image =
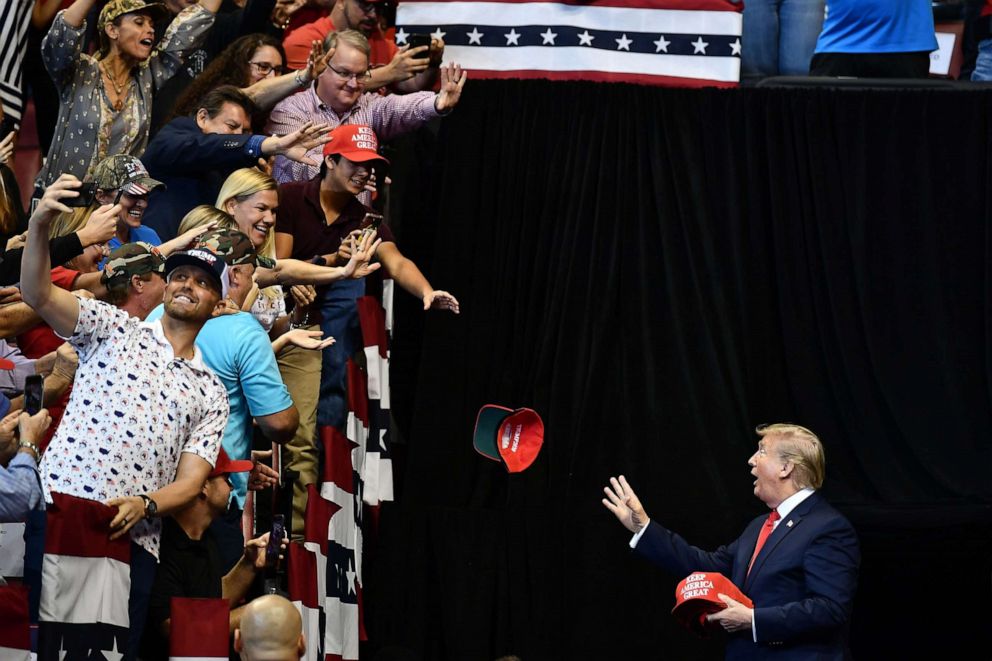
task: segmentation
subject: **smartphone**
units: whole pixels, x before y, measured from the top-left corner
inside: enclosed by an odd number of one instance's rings
[[[266,567],[272,568],[276,566],[281,550],[282,544],[285,534],[284,515],[280,514],[274,514],[270,534],[266,551]]]
[[[30,415],[36,415],[43,407],[43,401],[44,389],[43,376],[36,374],[27,377],[25,382],[24,399],[24,411]]]
[[[376,213],[369,212],[366,213],[361,225],[362,234],[356,242],[356,247],[369,235],[374,231],[378,231],[383,219],[383,215]]]
[[[432,38],[430,34],[412,34],[407,37],[407,42],[410,48],[411,49],[422,46],[430,47]],[[417,59],[427,59],[430,55],[430,51],[428,50],[422,53]]]
[[[63,203],[70,207],[88,207],[92,204],[95,197],[96,188],[96,184],[92,182],[85,182],[77,189],[79,192],[79,196],[74,198],[64,198]]]

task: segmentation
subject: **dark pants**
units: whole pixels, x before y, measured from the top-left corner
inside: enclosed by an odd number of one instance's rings
[[[129,612],[128,652],[124,657],[125,661],[137,658],[143,632],[146,623],[151,594],[157,570],[157,561],[155,557],[142,547],[132,541],[131,546]]]
[[[925,78],[929,77],[930,57],[928,52],[905,52],[901,53],[818,53],[813,56],[810,66],[810,76],[869,78]]]
[[[364,279],[337,281],[327,289],[320,303],[321,328],[325,336],[334,336],[336,343],[322,350],[321,380],[317,414],[317,426],[330,426],[343,430],[347,419],[346,384],[348,360],[361,345],[356,299],[364,294]]]

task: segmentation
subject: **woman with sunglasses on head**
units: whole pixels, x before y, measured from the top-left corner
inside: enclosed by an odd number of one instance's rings
[[[60,94],[61,103],[55,135],[47,158],[35,184],[38,193],[65,172],[81,179],[88,175],[95,164],[109,155],[119,154],[142,155],[148,140],[153,95],[181,66],[184,52],[201,42],[212,25],[222,0],[204,0],[183,10],[173,19],[160,42],[156,45],[154,19],[168,14],[163,4],[141,0],[112,0],[103,7],[98,20],[99,51],[92,56],[82,52],[87,17],[96,0],[76,0],[70,7],[58,13],[42,45],[44,62]]]

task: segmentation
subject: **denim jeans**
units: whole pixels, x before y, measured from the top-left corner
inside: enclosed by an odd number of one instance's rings
[[[747,0],[743,14],[742,67],[744,77],[764,77],[780,75],[804,76],[808,74],[810,61],[823,25],[825,6],[825,0]]]
[[[326,291],[321,301],[321,328],[325,336],[333,336],[337,342],[322,351],[320,394],[317,409],[317,426],[331,426],[343,430],[347,419],[346,384],[346,371],[347,361],[362,345],[357,311],[356,300],[364,294],[364,279],[348,279],[333,283]]]
[[[979,42],[977,59],[971,77],[971,81],[982,82],[992,82],[992,37]]]

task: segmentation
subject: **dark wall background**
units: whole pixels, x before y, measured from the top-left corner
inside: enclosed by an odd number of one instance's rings
[[[404,445],[397,448],[398,501],[383,507],[378,534],[369,538],[366,571],[368,657],[483,660],[514,652],[524,659],[722,658],[720,640],[700,640],[677,628],[669,614],[677,581],[629,554],[627,533],[599,503],[608,476],[625,473],[653,517],[703,547],[731,541],[764,506],[752,496],[748,465],[758,422],[795,421],[817,430],[828,451],[827,495],[858,527],[864,558],[852,630],[852,649],[859,658],[910,658],[990,648],[990,629],[982,623],[992,591],[992,404],[989,380],[992,92],[926,89],[795,89],[685,90],[590,84],[471,81],[459,109],[442,123],[395,144],[392,207],[402,250],[420,264],[434,285],[460,297],[462,315],[423,314],[412,296],[398,298],[392,403]],[[546,424],[545,446],[532,468],[515,476],[473,452],[471,438],[476,412],[483,403],[535,407]]]

